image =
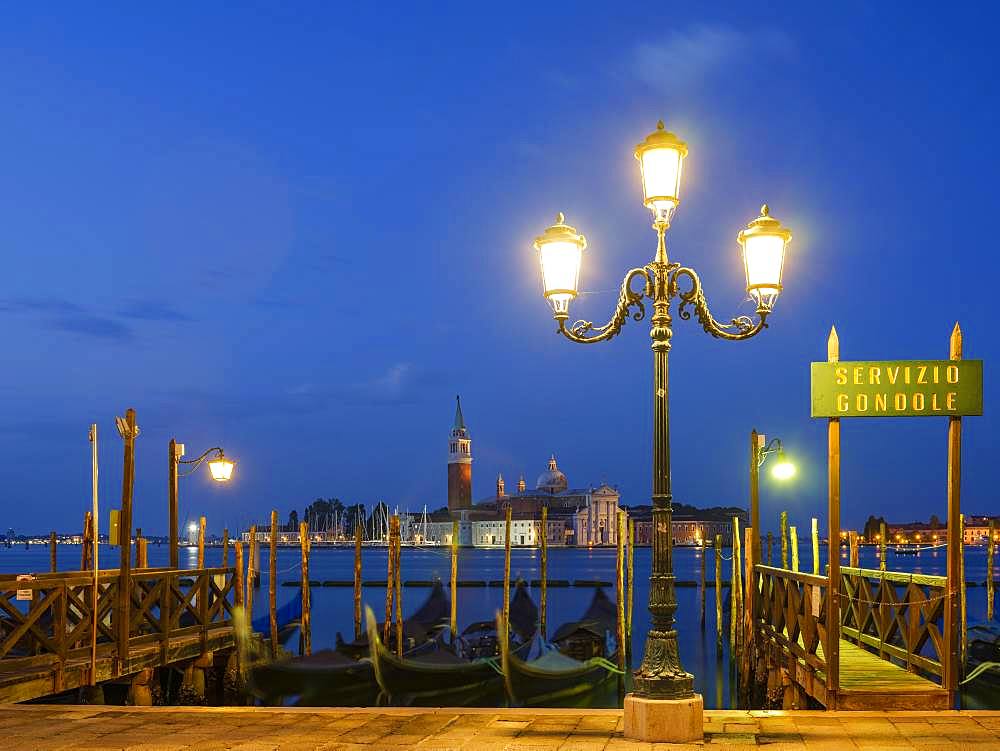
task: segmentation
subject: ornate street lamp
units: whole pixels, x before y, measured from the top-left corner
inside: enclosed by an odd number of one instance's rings
[[[646,316],[645,301],[652,301],[651,330],[654,367],[653,400],[653,554],[649,601],[652,621],[641,666],[634,674],[634,692],[625,698],[625,730],[627,737],[659,741],[681,741],[701,737],[702,699],[693,693],[693,678],[680,664],[675,626],[676,601],[672,568],[671,485],[669,452],[668,357],[672,336],[671,301],[679,298],[678,315],[687,321],[693,314],[708,334],[726,340],[745,340],[761,332],[781,290],[784,252],[792,234],[771,216],[767,206],[737,237],[743,256],[747,292],[756,304],[757,321],[742,315],[722,324],[710,312],[697,272],[668,259],[664,237],[678,205],[683,162],[687,154],[687,145],[661,123],[634,151],[641,170],[644,203],[652,213],[657,246],[653,261],[626,273],[615,312],[607,323],[599,325],[581,319],[569,325],[569,303],[576,297],[585,238],[559,214],[555,223],[534,240],[542,270],[544,294],[551,304],[559,333],[575,343],[605,342],[618,334],[629,317],[638,322]],[[650,719],[674,712],[665,723]]]
[[[210,475],[214,481],[223,483],[231,480],[236,463],[227,457],[221,447],[212,447],[193,459],[184,460],[185,446],[172,438],[169,445],[168,497],[169,551],[171,568],[177,569],[179,565],[178,548],[178,479],[194,473],[207,460]],[[190,469],[183,473],[179,471],[181,465],[190,465]]]

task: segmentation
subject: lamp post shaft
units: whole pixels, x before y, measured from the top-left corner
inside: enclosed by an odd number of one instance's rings
[[[754,562],[761,562],[761,542],[759,508],[760,499],[759,490],[760,455],[760,437],[754,428],[751,432],[750,475],[750,526],[753,531],[752,544],[752,558]]]
[[[179,568],[178,536],[178,464],[177,443],[175,439],[171,439],[169,446],[168,493],[169,554],[170,558],[170,567],[175,570]]]
[[[653,264],[653,314],[651,318],[651,332],[653,356],[653,397],[652,560],[648,609],[651,614],[651,628],[647,635],[642,663],[634,675],[634,693],[640,697],[654,699],[685,699],[693,696],[693,676],[684,670],[680,661],[675,620],[677,607],[672,560],[672,507],[669,426],[669,392],[668,359],[672,335],[668,281],[669,269],[663,241],[666,225],[657,222],[656,228],[659,238],[657,254]]]

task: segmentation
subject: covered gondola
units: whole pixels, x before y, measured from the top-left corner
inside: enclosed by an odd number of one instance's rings
[[[436,581],[428,597],[418,610],[408,618],[404,619],[403,630],[403,652],[410,652],[431,639],[449,624],[450,612],[450,601],[440,581]],[[336,649],[344,655],[357,659],[368,656],[370,651],[369,641],[367,632],[363,632],[358,639],[347,642],[338,631],[336,635]],[[395,652],[396,630],[390,628],[389,648]],[[378,624],[379,631],[383,632],[384,624]]]
[[[985,622],[970,625],[967,630],[968,645],[966,678],[962,683],[972,689],[988,690],[992,692],[1000,691],[1000,622]]]
[[[302,602],[299,596],[291,598],[276,610],[276,619],[278,626],[278,644],[285,645],[301,624],[302,614]],[[270,615],[266,613],[259,616],[252,621],[251,625],[254,632],[263,634],[266,636],[270,634]],[[183,616],[181,624],[184,625]]]
[[[614,605],[599,588],[581,620],[564,624],[554,633],[552,645],[538,644],[537,658],[530,660],[501,644],[501,663],[506,691],[513,702],[527,706],[549,704],[565,698],[588,693],[621,671],[605,657],[607,639],[608,615],[612,616],[612,628],[616,613]],[[585,655],[577,659],[576,654]]]

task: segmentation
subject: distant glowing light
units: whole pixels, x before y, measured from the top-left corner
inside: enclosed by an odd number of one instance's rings
[[[772,475],[775,479],[782,480],[788,480],[796,474],[796,467],[786,457],[783,451],[779,451],[776,463],[772,470]]]

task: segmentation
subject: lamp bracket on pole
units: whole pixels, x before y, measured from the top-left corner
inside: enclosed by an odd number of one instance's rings
[[[177,456],[176,461],[178,464],[193,465],[190,470],[179,474],[180,477],[185,477],[190,475],[197,471],[198,467],[205,461],[212,452],[216,452],[217,457],[224,457],[223,449],[218,446],[208,449],[195,459],[185,460]]]

